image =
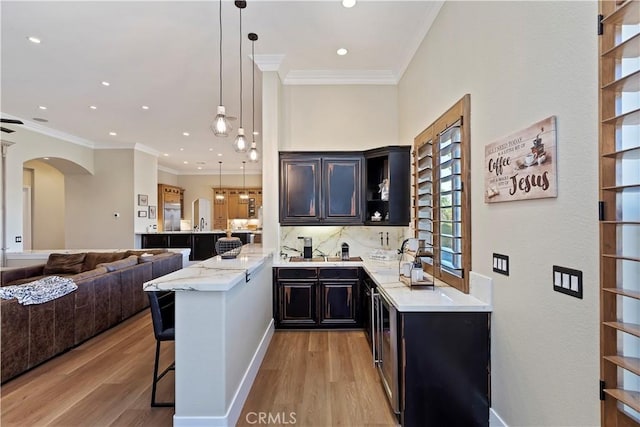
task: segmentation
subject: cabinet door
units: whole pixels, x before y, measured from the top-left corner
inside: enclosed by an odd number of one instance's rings
[[[168,237],[169,244],[168,245],[169,248],[191,248],[191,234],[169,234]]]
[[[153,234],[146,234],[142,235],[142,239],[141,244],[142,249],[159,248],[168,248],[168,234]]]
[[[313,281],[294,281],[290,282],[278,282],[279,312],[279,323],[285,325],[312,325],[316,323],[316,299],[315,295],[317,282]]]
[[[321,305],[320,322],[325,325],[338,324],[342,325],[347,324],[356,324],[356,303],[357,281],[320,281],[320,293]]]
[[[323,222],[328,223],[362,223],[361,205],[362,181],[361,176],[362,158],[358,157],[352,157],[348,158],[322,158],[323,190],[323,211],[321,217]]]
[[[280,164],[280,222],[292,224],[311,223],[318,222],[320,218],[320,158],[309,158],[302,155],[295,158],[282,158]]]
[[[223,230],[227,228],[227,221],[228,217],[227,212],[228,192],[225,190],[214,190],[214,202],[213,207],[214,221],[213,228],[219,230]]]
[[[217,239],[216,235],[206,233],[208,234],[193,234],[193,241],[192,260],[204,260],[213,257],[215,254],[215,242]]]

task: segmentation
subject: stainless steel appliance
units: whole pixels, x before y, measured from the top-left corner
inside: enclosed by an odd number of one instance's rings
[[[312,248],[312,238],[310,237],[298,237],[298,239],[302,239],[303,241],[303,258],[308,259],[312,258],[313,249]]]
[[[346,243],[342,243],[341,248],[341,258],[343,261],[347,261],[350,259],[349,252],[349,245]]]
[[[181,207],[180,203],[166,203],[165,201],[163,208],[163,221],[164,231],[180,231]]]
[[[397,310],[382,293],[373,291],[372,296],[373,313],[374,313],[372,321],[374,330],[373,341],[374,352],[373,356],[375,364],[381,377],[384,388],[393,410],[396,414],[400,413],[399,385],[398,380],[398,349]]]

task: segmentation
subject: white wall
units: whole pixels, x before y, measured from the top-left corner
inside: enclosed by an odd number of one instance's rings
[[[8,252],[18,252],[22,250],[22,243],[15,243],[15,236],[22,236],[23,230],[22,200],[23,168],[24,162],[35,159],[50,157],[52,164],[58,164],[61,168],[65,168],[67,173],[93,173],[93,150],[88,147],[61,140],[53,137],[34,132],[21,128],[20,133],[29,143],[17,143],[9,147],[7,151],[6,165],[7,245]],[[10,141],[11,136],[5,138]]]
[[[95,150],[95,175],[69,175],[65,181],[66,201],[66,248],[134,248],[134,220],[137,201],[134,186],[134,149],[114,149],[112,150]],[[114,213],[119,213],[119,217],[115,217]]]
[[[492,318],[492,408],[511,426],[582,426],[599,425],[598,377],[598,294],[597,149],[597,38],[594,24],[597,14],[597,2],[446,2],[398,86],[400,144],[410,144],[416,135],[466,93],[471,93],[472,269],[494,279],[494,312]],[[557,116],[558,166],[558,198],[486,205],[483,200],[484,146],[551,115]],[[553,264],[583,270],[584,299],[580,300],[553,291],[551,279]],[[495,275],[491,268],[492,251],[510,256],[510,277]]]
[[[31,183],[24,182],[25,186],[30,183],[32,199],[32,249],[56,249],[65,247],[65,206],[64,175],[57,169],[42,161],[35,160],[24,163],[24,168],[31,172]]]
[[[156,206],[156,218],[157,218],[157,156],[136,150],[134,153],[134,163],[133,167],[134,179],[134,208],[131,214],[135,217],[134,229],[136,233],[146,232],[148,227],[157,223],[157,219],[151,219],[149,217],[149,206]],[[138,194],[148,195],[148,206],[138,206]],[[138,211],[146,211],[147,217],[138,217]]]
[[[397,87],[389,85],[370,85],[350,86],[346,85],[326,86],[309,86],[296,85],[282,87],[282,126],[279,147],[281,151],[299,150],[303,151],[322,150],[359,150],[397,144],[397,119],[398,115],[397,104]]]

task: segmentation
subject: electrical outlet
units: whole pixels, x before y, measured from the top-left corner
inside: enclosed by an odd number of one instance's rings
[[[496,253],[493,253],[493,271],[497,273],[509,276],[509,256],[500,254]]]
[[[582,299],[583,297],[583,292],[582,271],[554,265],[553,268],[553,289],[558,292],[559,292]]]
[[[15,239],[15,243],[21,243],[22,241],[22,237],[20,236],[16,236]]]

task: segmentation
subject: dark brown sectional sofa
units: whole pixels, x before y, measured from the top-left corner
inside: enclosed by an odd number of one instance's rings
[[[4,383],[22,373],[108,329],[147,307],[148,299],[142,287],[143,283],[182,268],[182,254],[169,252],[165,250],[103,252],[90,252],[82,254],[51,254],[46,264],[13,269],[0,272],[0,285],[5,286],[30,282],[49,275],[55,275],[71,278],[78,285],[78,290],[43,304],[20,305],[16,299],[0,300],[1,327],[0,332],[0,382]]]

